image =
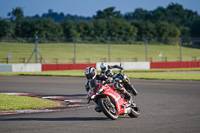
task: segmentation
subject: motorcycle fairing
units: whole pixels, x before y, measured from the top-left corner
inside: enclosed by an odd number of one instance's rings
[[[118,93],[117,93],[112,89],[108,87],[110,86],[104,86],[104,88],[102,89],[106,90],[102,93],[100,94],[102,95],[106,95],[111,97],[115,100],[115,104],[117,109],[118,114],[126,113],[125,112],[127,102],[122,98],[121,97]]]

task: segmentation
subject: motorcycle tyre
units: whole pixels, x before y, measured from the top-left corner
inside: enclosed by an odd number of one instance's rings
[[[110,101],[106,98],[101,98],[98,100],[98,104],[100,108],[107,117],[113,120],[119,119],[118,118],[118,113],[116,109],[117,108],[114,108],[116,112],[116,114],[112,114],[105,106],[104,104],[104,100]]]
[[[133,95],[136,96],[138,93],[136,89],[130,84],[129,83],[125,83],[124,86],[124,87],[126,90],[127,91]]]
[[[140,114],[140,108],[138,107],[132,107],[130,115],[129,113],[128,115],[133,118],[137,118]]]

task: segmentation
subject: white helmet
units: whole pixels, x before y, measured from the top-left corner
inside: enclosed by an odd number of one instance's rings
[[[102,72],[105,72],[107,69],[107,67],[105,63],[101,63],[100,66]]]

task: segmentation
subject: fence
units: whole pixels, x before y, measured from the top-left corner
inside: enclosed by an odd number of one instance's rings
[[[107,38],[87,39],[68,39],[64,38],[64,39],[49,40],[41,38],[35,39],[31,38],[15,39],[14,38],[10,39],[0,39],[0,64],[27,63],[33,63],[54,64],[77,63],[85,63],[108,62],[138,62],[145,61],[156,62],[179,61],[200,61],[200,38],[164,38],[160,39],[156,38],[132,39],[122,38]]]

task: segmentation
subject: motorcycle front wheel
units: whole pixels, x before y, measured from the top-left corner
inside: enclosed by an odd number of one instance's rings
[[[135,118],[139,116],[140,114],[140,108],[136,106],[137,107],[132,107],[131,112],[132,113],[128,114],[129,116]]]
[[[126,90],[127,91],[131,94],[136,96],[138,94],[137,90],[133,87],[134,86],[128,83],[126,83],[125,82],[124,87]]]
[[[111,102],[111,101],[107,99],[109,98],[101,98],[98,100],[98,104],[100,108],[107,117],[113,120],[116,120],[118,117],[118,113],[115,107]]]

